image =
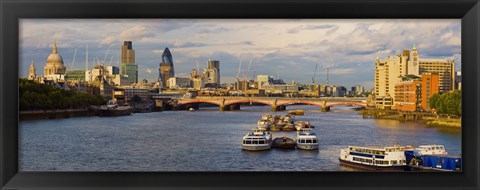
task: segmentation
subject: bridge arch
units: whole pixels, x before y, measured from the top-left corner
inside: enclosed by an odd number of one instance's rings
[[[326,107],[329,107],[341,105],[352,105],[361,107],[366,108],[366,104],[357,102],[331,102],[333,103],[328,103],[327,102]]]
[[[313,101],[303,100],[293,100],[289,101],[281,101],[277,102],[277,106],[281,106],[296,105],[310,105],[314,106],[323,107],[322,102]]]
[[[180,101],[176,104],[180,106],[184,105],[193,104],[197,104],[204,103],[211,104],[219,106],[220,106],[223,104],[219,101],[212,100],[198,99],[191,99],[193,100],[188,100]]]
[[[273,101],[272,103],[272,101],[261,100],[253,99],[242,99],[238,100],[232,100],[230,101],[226,100],[224,106],[228,106],[242,103],[257,103],[266,105],[271,106],[272,106]]]

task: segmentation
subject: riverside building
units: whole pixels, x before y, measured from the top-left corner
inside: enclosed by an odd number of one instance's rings
[[[418,51],[414,44],[413,50],[403,50],[402,53],[394,56],[389,56],[385,59],[381,59],[377,58],[375,62],[376,66],[374,80],[375,107],[381,109],[393,109],[396,104],[395,101],[396,96],[395,92],[396,88],[395,89],[396,84],[403,81],[403,77],[407,75],[412,76],[417,76],[419,77],[424,74],[433,74],[439,76],[439,88],[438,93],[444,93],[453,90],[454,80],[454,60],[436,59],[421,59]]]
[[[399,82],[395,85],[395,102],[394,109],[402,111],[415,111],[430,110],[430,99],[433,95],[438,93],[439,89],[439,75],[425,74],[421,78],[414,76],[408,76],[412,78],[410,78],[405,81]]]

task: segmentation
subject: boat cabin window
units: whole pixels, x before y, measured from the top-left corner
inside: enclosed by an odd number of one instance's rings
[[[306,143],[312,143],[312,140],[308,139],[307,141],[306,139]]]
[[[397,164],[397,161],[396,160],[392,160],[391,163],[393,164]]]
[[[313,139],[313,143],[317,143],[317,139]]]

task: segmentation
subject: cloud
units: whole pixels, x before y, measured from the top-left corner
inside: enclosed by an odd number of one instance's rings
[[[154,34],[145,27],[143,26],[138,25],[129,29],[122,31],[119,36],[119,39],[123,41],[127,40],[132,41],[140,40],[145,37],[150,37],[154,35]]]
[[[224,27],[220,27],[218,28],[207,28],[199,30],[199,33],[218,33],[231,31],[233,29],[231,29]]]
[[[79,69],[84,68],[85,56],[84,46],[89,45],[90,63],[95,55],[103,60],[107,47],[111,47],[109,54],[114,56],[114,61],[118,58],[123,39],[133,41],[137,62],[141,71],[139,78],[145,78],[151,81],[158,79],[158,65],[165,47],[169,47],[174,57],[175,71],[179,73],[189,73],[196,65],[197,60],[200,67],[205,67],[208,58],[221,60],[221,80],[236,77],[241,56],[243,61],[240,75],[245,73],[250,57],[254,57],[248,77],[251,78],[254,70],[258,74],[278,75],[286,81],[310,82],[316,64],[318,66],[317,81],[326,82],[326,68],[330,70],[329,76],[330,84],[340,84],[347,87],[356,84],[369,84],[373,81],[374,61],[376,57],[382,58],[399,53],[403,49],[410,49],[416,44],[422,58],[446,58],[455,60],[457,69],[461,68],[461,20],[410,20],[400,19],[378,20],[304,20],[300,19],[290,20],[237,20],[201,19],[197,20],[185,19],[119,19],[102,19],[98,20],[84,19],[20,19],[20,76],[28,76],[28,67],[33,59],[40,75],[46,58],[50,54],[53,38],[56,38],[60,53],[66,62],[72,61],[75,48],[80,48],[77,53],[74,68]]]
[[[105,45],[110,45],[116,41],[117,41],[117,37],[113,36],[109,36],[105,38],[101,41],[100,40],[100,44]]]
[[[326,29],[338,27],[336,25],[328,24],[325,25],[302,25],[292,28],[288,29],[287,32],[288,33],[294,34],[299,32],[303,30],[315,30]]]

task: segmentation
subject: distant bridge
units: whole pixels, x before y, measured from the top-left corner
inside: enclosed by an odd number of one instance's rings
[[[217,105],[219,106],[220,111],[229,110],[237,110],[240,108],[240,104],[245,103],[255,103],[267,105],[272,107],[272,111],[284,110],[286,106],[291,105],[310,105],[317,106],[323,111],[329,111],[331,106],[344,105],[352,105],[361,107],[365,108],[367,105],[366,98],[357,98],[335,97],[309,98],[294,98],[272,97],[252,97],[230,96],[200,96],[193,98],[185,98],[177,99],[176,103],[177,107],[185,106],[193,104],[196,105],[203,103]]]

